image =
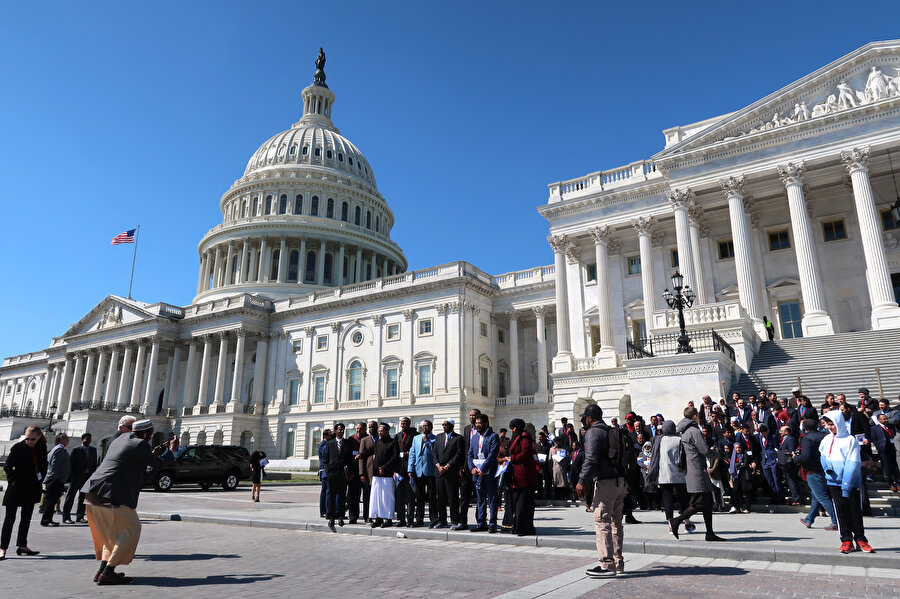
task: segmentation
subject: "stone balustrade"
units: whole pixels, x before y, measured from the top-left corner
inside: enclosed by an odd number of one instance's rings
[[[637,183],[662,178],[661,174],[652,161],[637,161],[624,166],[609,170],[596,172],[577,178],[550,184],[550,203],[558,202],[576,197],[623,187]]]
[[[735,299],[717,303],[698,305],[684,309],[685,327],[715,325],[730,322],[741,321],[746,318],[745,312],[740,305],[739,300]],[[654,310],[653,315],[653,330],[671,329],[679,327],[677,310],[666,309],[664,310]]]

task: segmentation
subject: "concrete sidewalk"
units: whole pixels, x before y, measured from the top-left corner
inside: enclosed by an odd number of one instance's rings
[[[896,568],[900,561],[900,519],[889,517],[865,518],[867,538],[878,553],[842,555],[838,550],[840,543],[837,533],[822,530],[830,521],[826,518],[817,518],[814,529],[807,529],[799,522],[801,515],[793,513],[714,514],[715,533],[727,538],[727,543],[708,543],[704,541],[704,526],[701,517],[694,518],[698,530],[693,535],[682,532],[678,541],[669,534],[662,512],[638,512],[634,514],[643,523],[625,526],[625,552],[835,566]],[[237,492],[209,491],[185,488],[166,493],[143,492],[138,511],[142,517],[260,527],[315,531],[329,531],[318,510],[319,490],[317,486],[264,486],[261,503],[249,502],[249,488],[241,487]],[[335,527],[334,533],[385,536],[396,536],[399,531],[410,538],[575,549],[595,549],[592,515],[580,507],[537,507],[535,519],[538,535],[533,537],[415,528],[374,529],[362,524]]]

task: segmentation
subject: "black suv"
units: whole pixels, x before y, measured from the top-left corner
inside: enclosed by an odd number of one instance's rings
[[[190,445],[178,449],[175,453],[162,456],[166,464],[157,470],[149,472],[146,481],[146,487],[151,485],[158,491],[169,491],[174,484],[199,483],[202,488],[208,489],[215,484],[221,484],[224,490],[234,490],[238,485],[240,480],[249,480],[251,476],[248,449],[239,446],[205,445]]]

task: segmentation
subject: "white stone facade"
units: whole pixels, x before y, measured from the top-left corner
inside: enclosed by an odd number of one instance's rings
[[[538,425],[576,415],[592,401],[615,413],[631,409],[669,414],[700,393],[722,394],[750,364],[764,336],[763,315],[774,321],[778,336],[811,336],[900,326],[900,312],[893,293],[900,284],[900,229],[889,213],[896,193],[894,159],[900,157],[900,42],[872,43],[735,113],[664,131],[666,147],[648,160],[550,185],[549,201],[538,210],[549,222],[554,264],[493,277],[462,261],[408,273],[406,256],[389,235],[395,219],[363,154],[336,130],[330,118],[335,94],[316,83],[303,91],[304,109],[300,122],[264,143],[253,155],[243,175],[220,199],[223,223],[208,231],[200,243],[197,294],[190,307],[143,303],[110,295],[44,351],[7,358],[0,369],[0,434],[10,440],[46,416],[72,432],[109,432],[122,411],[139,412],[161,420],[157,428],[177,433],[183,442],[251,444],[301,467],[310,466],[321,431],[338,421],[461,418],[474,406],[504,421],[518,415]],[[661,296],[677,268],[698,298],[685,315],[696,354],[671,356],[678,319]]]

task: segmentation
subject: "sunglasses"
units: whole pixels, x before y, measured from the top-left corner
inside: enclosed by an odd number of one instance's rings
[[[38,441],[39,439],[40,438],[34,437],[26,437],[25,441]]]

